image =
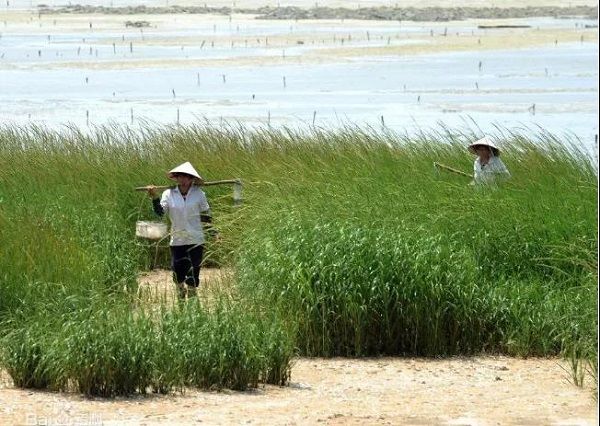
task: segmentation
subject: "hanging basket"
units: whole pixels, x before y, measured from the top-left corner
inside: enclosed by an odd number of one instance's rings
[[[136,236],[143,238],[154,240],[159,240],[165,237],[168,233],[168,229],[166,224],[162,222],[150,221],[136,221]]]

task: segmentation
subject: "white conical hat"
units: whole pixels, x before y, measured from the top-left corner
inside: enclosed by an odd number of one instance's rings
[[[198,181],[203,181],[203,179],[195,169],[190,162],[186,162],[182,164],[169,171],[167,175],[170,179],[175,179],[174,174],[177,173],[181,173],[189,175],[193,177]]]
[[[476,151],[474,147],[484,145],[482,146],[487,146],[492,149],[493,152],[496,156],[500,154],[500,150],[491,140],[488,136],[484,136],[484,137],[474,142],[468,146],[469,151],[474,154],[476,154]]]

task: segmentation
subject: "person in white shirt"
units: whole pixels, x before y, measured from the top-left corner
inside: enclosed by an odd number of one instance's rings
[[[202,178],[190,163],[186,162],[168,172],[167,176],[177,182],[177,186],[164,191],[159,199],[154,186],[148,187],[148,193],[152,199],[155,213],[161,216],[168,212],[171,224],[171,237],[170,241],[171,259],[171,264],[174,280],[178,287],[180,296],[194,295],[199,285],[200,269],[204,250],[205,236],[202,223],[211,223],[210,208],[205,193],[195,183],[202,183]]]
[[[500,158],[500,150],[487,136],[469,145],[468,150],[477,156],[474,162],[474,177],[473,184],[488,184],[497,182],[511,177],[510,173]]]

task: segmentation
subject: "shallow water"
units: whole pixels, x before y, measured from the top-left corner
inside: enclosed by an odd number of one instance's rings
[[[581,139],[584,145],[593,146],[598,130],[598,46],[596,42],[563,43],[539,48],[401,56],[356,57],[349,62],[341,59],[328,64],[308,63],[300,65],[259,65],[197,66],[199,59],[303,55],[316,45],[291,45],[283,50],[270,48],[260,38],[280,34],[331,33],[333,27],[340,35],[353,30],[356,23],[334,23],[327,21],[317,24],[262,21],[229,22],[223,17],[192,27],[182,24],[180,29],[128,29],[125,37],[122,29],[53,31],[51,27],[35,31],[6,27],[0,39],[0,124],[36,122],[52,128],[71,123],[84,127],[110,123],[138,124],[143,121],[183,124],[205,119],[211,122],[239,121],[249,125],[272,125],[337,127],[347,125],[362,125],[411,132],[443,124],[454,127],[493,131],[495,127],[542,129],[555,133],[569,133]],[[387,43],[409,43],[415,40],[391,39],[399,31],[429,37],[431,24],[398,26],[361,23],[361,31],[370,31],[369,40],[356,38],[347,42],[359,46],[381,46]],[[196,43],[181,46],[172,39],[216,33],[235,35],[244,34],[255,39],[250,45],[218,43],[213,47]],[[515,21],[543,28],[571,28],[589,23],[583,20],[556,20],[546,18]],[[478,30],[474,22],[463,22],[451,31],[473,34]],[[131,60],[160,60],[151,67],[137,68],[128,65]],[[122,70],[96,66],[118,60]],[[152,43],[129,46],[129,41],[143,38]],[[165,59],[178,63],[165,68],[160,61]],[[197,60],[195,67],[185,62],[191,59]]]

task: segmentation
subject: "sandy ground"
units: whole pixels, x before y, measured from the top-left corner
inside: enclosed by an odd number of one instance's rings
[[[0,424],[91,425],[113,425],[254,424],[331,424],[467,425],[597,425],[598,408],[589,378],[583,389],[571,383],[567,363],[558,359],[520,359],[490,356],[484,357],[440,359],[404,358],[348,359],[299,358],[294,361],[290,385],[282,387],[268,385],[246,392],[214,392],[189,389],[183,394],[164,396],[153,395],[111,399],[85,398],[79,395],[15,389],[6,374],[0,376]],[[142,293],[151,298],[174,295],[169,271],[155,271],[141,276]],[[223,284],[228,272],[206,269],[203,274],[204,292]]]
[[[404,7],[505,7],[550,6],[566,7],[565,6],[595,5],[595,2],[588,0],[501,0],[496,1],[482,0],[206,0],[202,1],[194,0],[160,0],[130,1],[116,0],[112,1],[90,0],[82,0],[78,2],[72,0],[71,4],[92,4],[97,5],[102,4],[106,5],[111,3],[115,6],[121,6],[125,4],[142,4],[153,7],[170,5],[196,6],[205,4],[210,7],[224,7],[255,8],[264,6],[279,7],[292,6],[306,8],[314,7],[316,5],[323,7],[344,7],[348,8],[361,7],[393,6]],[[11,0],[12,7],[28,7],[32,4],[31,0]],[[70,3],[60,0],[47,0],[40,3],[52,6]]]
[[[572,27],[565,28],[558,23],[556,27],[511,28],[484,30],[477,29],[477,25],[508,25],[523,24],[524,20],[504,19],[485,19],[444,22],[403,22],[400,26],[397,22],[385,21],[338,20],[258,21],[251,15],[236,14],[231,17],[199,14],[136,15],[67,14],[41,15],[27,11],[0,11],[0,18],[4,23],[3,31],[13,34],[35,34],[41,37],[57,37],[75,32],[82,35],[81,46],[85,52],[89,46],[105,49],[100,56],[79,57],[29,63],[27,67],[44,69],[55,68],[82,68],[98,70],[141,68],[170,68],[224,66],[282,65],[351,62],[360,57],[385,56],[406,56],[457,51],[475,51],[559,45],[576,42],[598,42],[598,28]],[[188,58],[184,56],[174,57],[174,53],[162,58],[133,55],[125,59],[105,52],[112,49],[113,45],[119,52],[131,50],[135,52],[154,47],[169,47],[181,50],[203,46],[208,56]],[[125,21],[148,21],[151,28],[139,29],[125,27]],[[45,56],[53,54],[54,44],[39,50]],[[9,69],[17,65],[0,61],[0,68]],[[210,57],[212,51],[230,52],[224,56]],[[266,36],[261,34],[265,28],[279,28]],[[523,5],[530,3],[538,5],[547,3],[525,1]],[[86,37],[97,40],[90,45]]]
[[[255,424],[331,424],[463,425],[597,425],[598,409],[591,390],[579,388],[570,383],[563,362],[553,359],[516,359],[501,357],[478,357],[474,358],[435,360],[404,358],[386,358],[361,360],[343,359],[296,359],[292,372],[292,380],[288,387],[266,386],[247,392],[212,392],[189,389],[183,395],[159,396],[140,396],[108,400],[97,398],[87,399],[78,395],[14,389],[8,383],[0,384],[0,424],[91,425],[112,425]]]

